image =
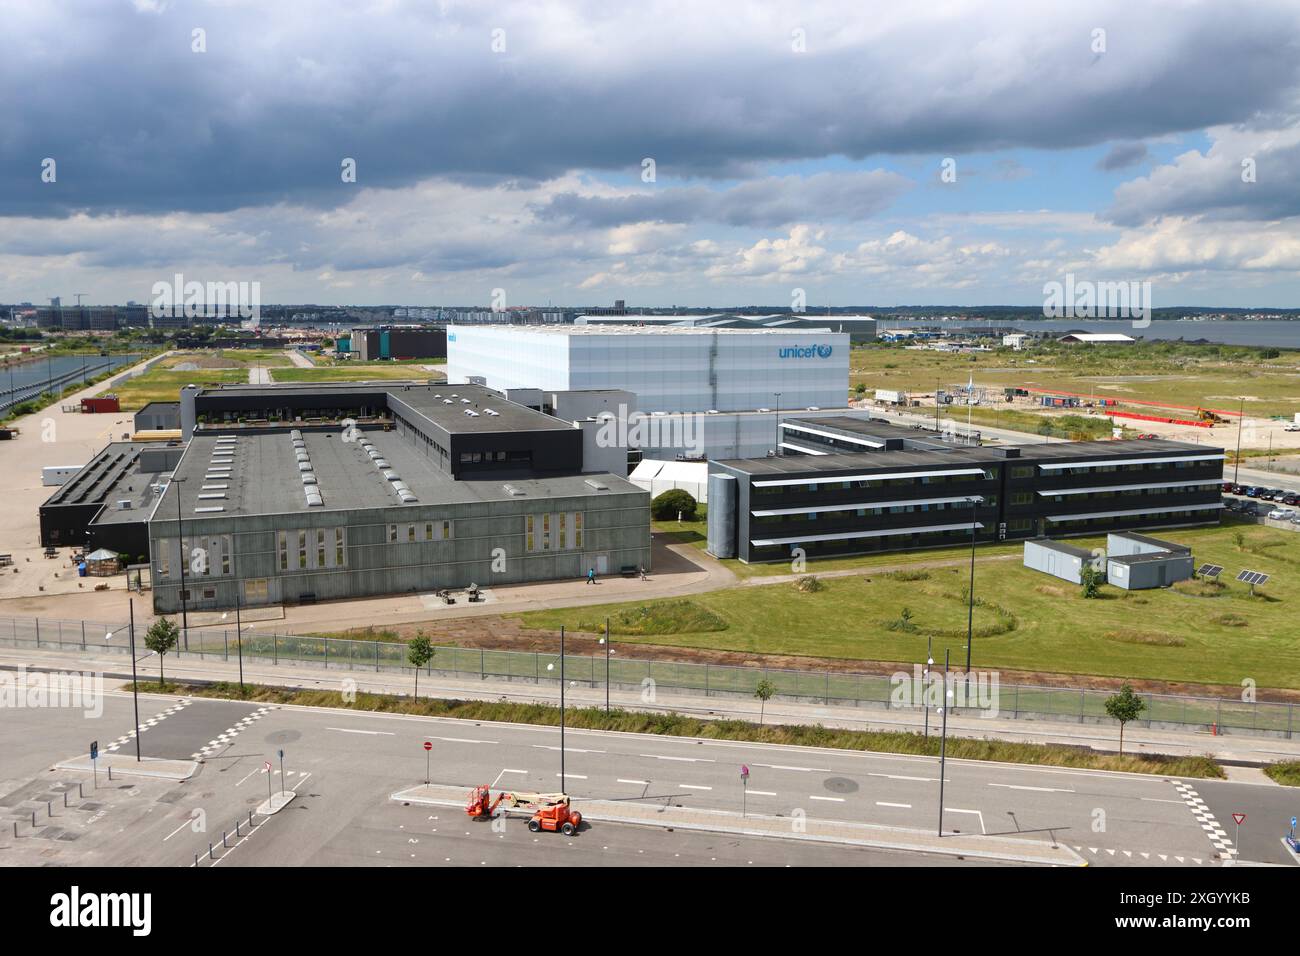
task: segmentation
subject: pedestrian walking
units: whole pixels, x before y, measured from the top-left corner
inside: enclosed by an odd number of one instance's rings
[[[595,572],[594,568],[589,568],[587,578],[587,584],[595,584]]]

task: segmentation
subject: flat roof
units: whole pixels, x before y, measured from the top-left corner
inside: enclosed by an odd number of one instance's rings
[[[500,393],[484,386],[471,384],[450,385],[444,383],[430,384],[426,378],[412,381],[386,380],[364,382],[269,385],[234,385],[201,388],[196,401],[229,398],[262,400],[272,404],[279,399],[294,397],[317,399],[323,404],[335,399],[346,401],[357,396],[383,395],[385,404],[391,410],[408,410],[425,418],[453,433],[486,433],[573,429],[573,424],[511,401]],[[218,423],[202,426],[201,431],[216,433],[230,426]]]
[[[1026,547],[1032,544],[1039,547],[1086,560],[1091,560],[1095,557],[1091,551],[1081,548],[1046,538],[1038,538],[1025,540]]]
[[[848,334],[834,332],[826,333],[816,328],[774,329],[765,327],[745,328],[702,328],[693,326],[659,325],[652,327],[641,327],[610,322],[566,325],[514,326],[481,325],[477,324],[449,326],[448,332],[457,332],[470,329],[481,330],[490,330],[512,334],[540,335],[557,337],[580,336],[658,336],[662,335],[699,336],[726,335],[735,336],[786,336],[794,334]]]
[[[949,470],[966,465],[985,466],[995,463],[1033,465],[1047,459],[1058,460],[1056,467],[1064,467],[1070,462],[1105,465],[1108,459],[1137,462],[1151,459],[1120,457],[1134,455],[1167,456],[1179,453],[1209,457],[1216,453],[1222,456],[1222,451],[1205,446],[1162,439],[1132,439],[1122,440],[1072,442],[1068,441],[1010,446],[962,446],[933,450],[872,451],[808,457],[800,456],[777,458],[723,459],[716,462],[738,472],[756,476],[781,476],[805,473],[843,472],[865,472],[916,467],[932,467]],[[1007,450],[1018,449],[1020,455],[1008,457]],[[908,430],[899,430],[900,434],[890,437],[908,437]],[[869,433],[880,434],[873,421]]]
[[[1136,542],[1165,551],[1190,553],[1192,549],[1187,546],[1135,532],[1120,531],[1110,532],[1111,536]]]
[[[132,442],[110,442],[73,476],[61,486],[43,503],[42,507],[88,505],[103,501],[108,493],[122,477],[132,470],[141,450],[150,447],[156,447],[156,443]]]
[[[175,474],[179,481],[170,483],[154,513],[160,521],[176,517],[176,494],[181,496],[181,518],[278,514],[305,514],[346,510],[401,508],[530,498],[542,503],[552,498],[585,497],[632,492],[647,494],[643,490],[612,474],[584,474],[537,478],[500,477],[457,480],[437,468],[406,439],[394,432],[360,427],[354,441],[344,441],[340,430],[330,427],[314,431],[305,427],[299,430],[315,485],[324,505],[309,508],[292,434],[288,431],[269,433],[228,432],[194,436]],[[385,472],[395,475],[418,500],[405,506]],[[389,467],[383,469],[371,458],[362,440],[369,441]]]

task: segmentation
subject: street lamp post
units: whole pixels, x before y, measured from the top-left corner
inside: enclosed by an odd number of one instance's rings
[[[932,636],[927,639],[927,659],[926,666],[923,672],[922,700],[924,715],[924,737],[928,739],[928,716],[929,712],[928,703],[928,688],[930,680],[930,670],[934,664],[932,653]]]
[[[774,452],[778,457],[780,454],[781,439],[780,430],[780,408],[781,392],[774,392],[776,401],[774,408],[775,438]]]
[[[561,624],[560,633],[560,723],[561,793],[567,793],[565,771],[565,671],[564,650],[565,628]]]
[[[939,822],[938,835],[941,839],[943,833],[944,789],[946,762],[946,728],[949,704],[953,696],[947,680],[950,650],[945,648],[944,688],[945,687],[944,705],[942,709],[942,717],[941,758],[939,798]]]
[[[1236,456],[1234,466],[1234,485],[1238,484],[1241,454],[1242,429],[1244,421],[1244,397],[1240,399],[1239,408],[1239,426],[1237,440]]]
[[[606,712],[610,712],[610,662],[611,648],[609,619],[607,616],[605,624],[605,634],[600,643],[605,644],[606,684]]]
[[[177,484],[176,498],[177,502],[178,540],[180,578],[180,596],[182,612],[182,633],[184,649],[188,651],[187,597],[185,576],[186,556],[183,535],[183,524],[181,504],[181,496],[179,484],[187,480],[173,475],[169,482]]]
[[[133,703],[135,727],[135,738],[137,757],[138,762],[142,761],[141,752],[139,715],[138,700],[138,679],[136,666],[138,662],[135,652],[133,598],[129,598],[129,624],[125,626],[129,631],[129,649],[132,662],[132,675]],[[104,638],[105,642],[110,641],[115,633],[123,629],[123,627],[108,630]],[[145,656],[152,656],[153,652],[151,651]]]
[[[969,687],[971,664],[971,649],[973,633],[973,595],[975,568],[977,514],[976,507],[983,499],[979,496],[974,496],[970,499],[971,509],[971,547],[970,568],[968,592],[968,630],[966,650],[966,679]]]

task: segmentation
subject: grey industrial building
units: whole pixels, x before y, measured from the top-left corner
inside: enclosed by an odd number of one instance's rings
[[[1183,545],[1140,534],[1127,532],[1107,534],[1107,582],[1122,589],[1135,590],[1164,587],[1193,576],[1195,567],[1191,549]]]
[[[141,407],[133,416],[133,427],[136,432],[161,430],[166,431],[180,429],[180,402],[166,402],[152,401]]]
[[[1083,567],[1091,567],[1099,571],[1103,570],[1104,556],[1078,547],[1048,539],[1035,539],[1024,542],[1023,567],[1044,572],[1075,584],[1082,584]]]
[[[1105,531],[1218,523],[1221,511],[1222,449],[1158,439],[1048,443],[994,447],[954,447],[882,421],[829,417],[782,421],[784,456],[709,462],[708,550],[716,556],[752,561],[786,561],[797,549],[812,557],[953,545],[974,537],[979,541],[1100,533]]]
[[[383,382],[308,386],[241,386],[182,390],[182,429],[194,435],[149,520],[154,606],[159,611],[295,602],[581,577],[591,567],[601,574],[651,566],[648,494],[620,477],[584,468],[582,430],[481,387]]]

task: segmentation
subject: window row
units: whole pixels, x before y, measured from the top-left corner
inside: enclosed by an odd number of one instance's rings
[[[394,544],[451,540],[453,536],[453,522],[449,519],[439,519],[405,524],[388,524],[387,543]]]
[[[277,567],[283,573],[294,569],[299,571],[346,567],[346,529],[342,527],[328,528],[285,530],[277,532]]]
[[[525,516],[525,547],[527,552],[532,553],[562,550],[579,549],[583,547],[583,534],[584,516],[582,512],[562,512]]]

